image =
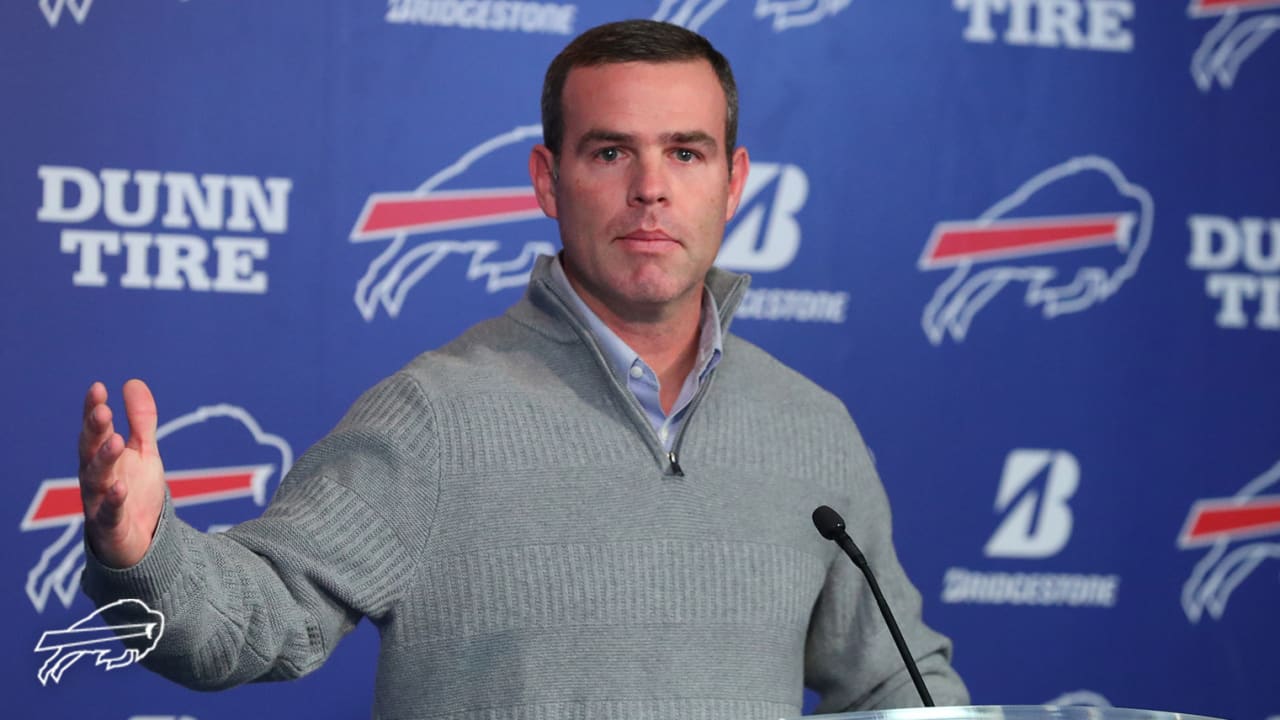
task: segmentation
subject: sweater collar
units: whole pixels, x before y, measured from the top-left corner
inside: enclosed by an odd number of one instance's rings
[[[535,261],[527,290],[523,299],[507,312],[510,317],[548,337],[563,342],[572,342],[580,337],[579,331],[590,334],[585,325],[572,311],[572,299],[563,296],[563,291],[551,276],[551,265],[556,259],[551,256],[539,256]],[[750,283],[750,276],[731,272],[712,267],[705,279],[705,285],[716,301],[721,332],[727,335],[732,318]]]

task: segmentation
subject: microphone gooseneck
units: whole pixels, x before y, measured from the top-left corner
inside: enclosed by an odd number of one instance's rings
[[[813,522],[818,531],[824,538],[834,541],[841,547],[863,574],[868,582],[886,624],[925,707],[933,707],[934,703],[925,684],[915,661],[908,648],[897,623],[884,597],[876,579],[864,555],[847,533],[845,522],[838,512],[826,505],[822,505],[815,509],[812,515]]]

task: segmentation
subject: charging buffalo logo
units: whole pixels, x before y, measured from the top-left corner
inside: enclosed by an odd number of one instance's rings
[[[1215,619],[1221,619],[1233,591],[1266,559],[1280,559],[1280,494],[1263,495],[1267,491],[1275,492],[1280,481],[1280,461],[1230,497],[1198,500],[1194,503],[1178,540],[1181,549],[1209,549],[1209,553],[1198,562],[1182,590],[1182,606],[1189,620],[1197,623],[1206,611]]]
[[[853,0],[757,0],[753,15],[760,20],[768,19],[774,32],[812,25],[845,9]],[[707,20],[728,3],[728,0],[662,0],[651,19],[683,26],[697,32]]]
[[[356,287],[354,301],[365,321],[372,321],[381,306],[391,318],[397,317],[410,290],[450,255],[470,256],[467,280],[484,280],[487,292],[526,285],[536,256],[555,253],[555,246],[547,240],[525,239],[519,250],[498,260],[494,258],[504,244],[494,239],[460,239],[439,236],[443,233],[545,218],[524,172],[530,147],[542,138],[540,125],[522,126],[483,142],[409,192],[375,194],[368,199],[349,238],[353,243],[390,242],[368,266]],[[477,175],[508,178],[504,186],[474,189]],[[539,226],[541,234],[552,236],[555,229],[545,219]],[[455,187],[470,182],[471,187]]]
[[[952,270],[923,310],[922,327],[931,344],[939,345],[948,335],[956,342],[964,341],[976,315],[1007,287],[1022,285],[1024,305],[1038,309],[1047,318],[1083,311],[1109,298],[1136,272],[1150,241],[1155,204],[1147,190],[1129,181],[1114,163],[1100,156],[1078,157],[1040,172],[973,220],[937,223],[917,264],[921,271]],[[1063,214],[1064,207],[1085,212]]]
[[[1263,45],[1270,35],[1280,29],[1280,12],[1267,14],[1250,14],[1266,10],[1280,10],[1280,0],[1192,0],[1187,13],[1194,18],[1219,18],[1217,23],[1210,29],[1193,55],[1190,70],[1196,84],[1203,93],[1211,90],[1215,83],[1226,89],[1231,89],[1244,62]]]
[[[35,652],[51,652],[36,674],[42,685],[59,682],[66,670],[84,657],[93,657],[95,665],[109,671],[119,669],[139,662],[155,648],[164,632],[165,620],[163,614],[134,599],[121,599],[102,607],[64,629],[47,631],[42,634],[35,647]],[[109,619],[113,624],[99,624],[95,622],[98,618]],[[120,643],[126,644],[117,652],[113,652]]]
[[[225,404],[204,407],[158,426],[157,439],[168,462],[183,462],[188,469],[166,472],[165,478],[172,501],[185,521],[214,532],[256,515],[292,463],[293,453],[287,442],[278,436],[264,432],[255,419],[242,408]],[[60,535],[42,551],[36,564],[29,570],[24,588],[35,610],[42,613],[53,595],[68,609],[75,599],[84,567],[83,507],[77,478],[45,479],[40,485],[19,527],[25,532],[62,528]],[[224,466],[228,454],[251,461],[246,465]]]

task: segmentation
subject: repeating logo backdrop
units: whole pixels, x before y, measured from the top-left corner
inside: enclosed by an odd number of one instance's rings
[[[734,328],[842,397],[862,427],[894,505],[898,552],[925,598],[927,620],[956,640],[956,663],[979,703],[1072,702],[1180,710],[1242,720],[1264,720],[1280,713],[1274,646],[1280,635],[1280,381],[1280,152],[1273,137],[1280,117],[1280,3],[1269,0],[961,0],[909,3],[886,0],[632,0],[612,4],[435,0],[235,4],[196,0],[15,0],[0,5],[0,214],[6,234],[0,356],[7,410],[8,585],[0,604],[12,624],[0,653],[12,703],[46,718],[365,718],[370,708],[377,633],[362,624],[320,671],[299,681],[204,695],[184,690],[133,666],[107,673],[83,660],[43,686],[39,640],[92,614],[76,583],[83,562],[73,450],[82,394],[91,381],[146,377],[157,393],[170,486],[185,519],[213,532],[257,514],[295,457],[333,425],[358,393],[416,355],[516,301],[536,255],[558,248],[555,225],[538,214],[525,169],[544,66],[572,35],[606,20],[652,16],[706,33],[734,62],[743,98],[741,137],[754,161],[741,209],[728,229],[719,264],[755,276]]]

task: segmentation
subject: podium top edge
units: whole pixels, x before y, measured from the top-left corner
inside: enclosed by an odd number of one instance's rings
[[[1075,706],[991,705],[979,706],[924,707],[805,716],[805,720],[1222,720],[1206,716],[1163,711],[1110,707]]]

